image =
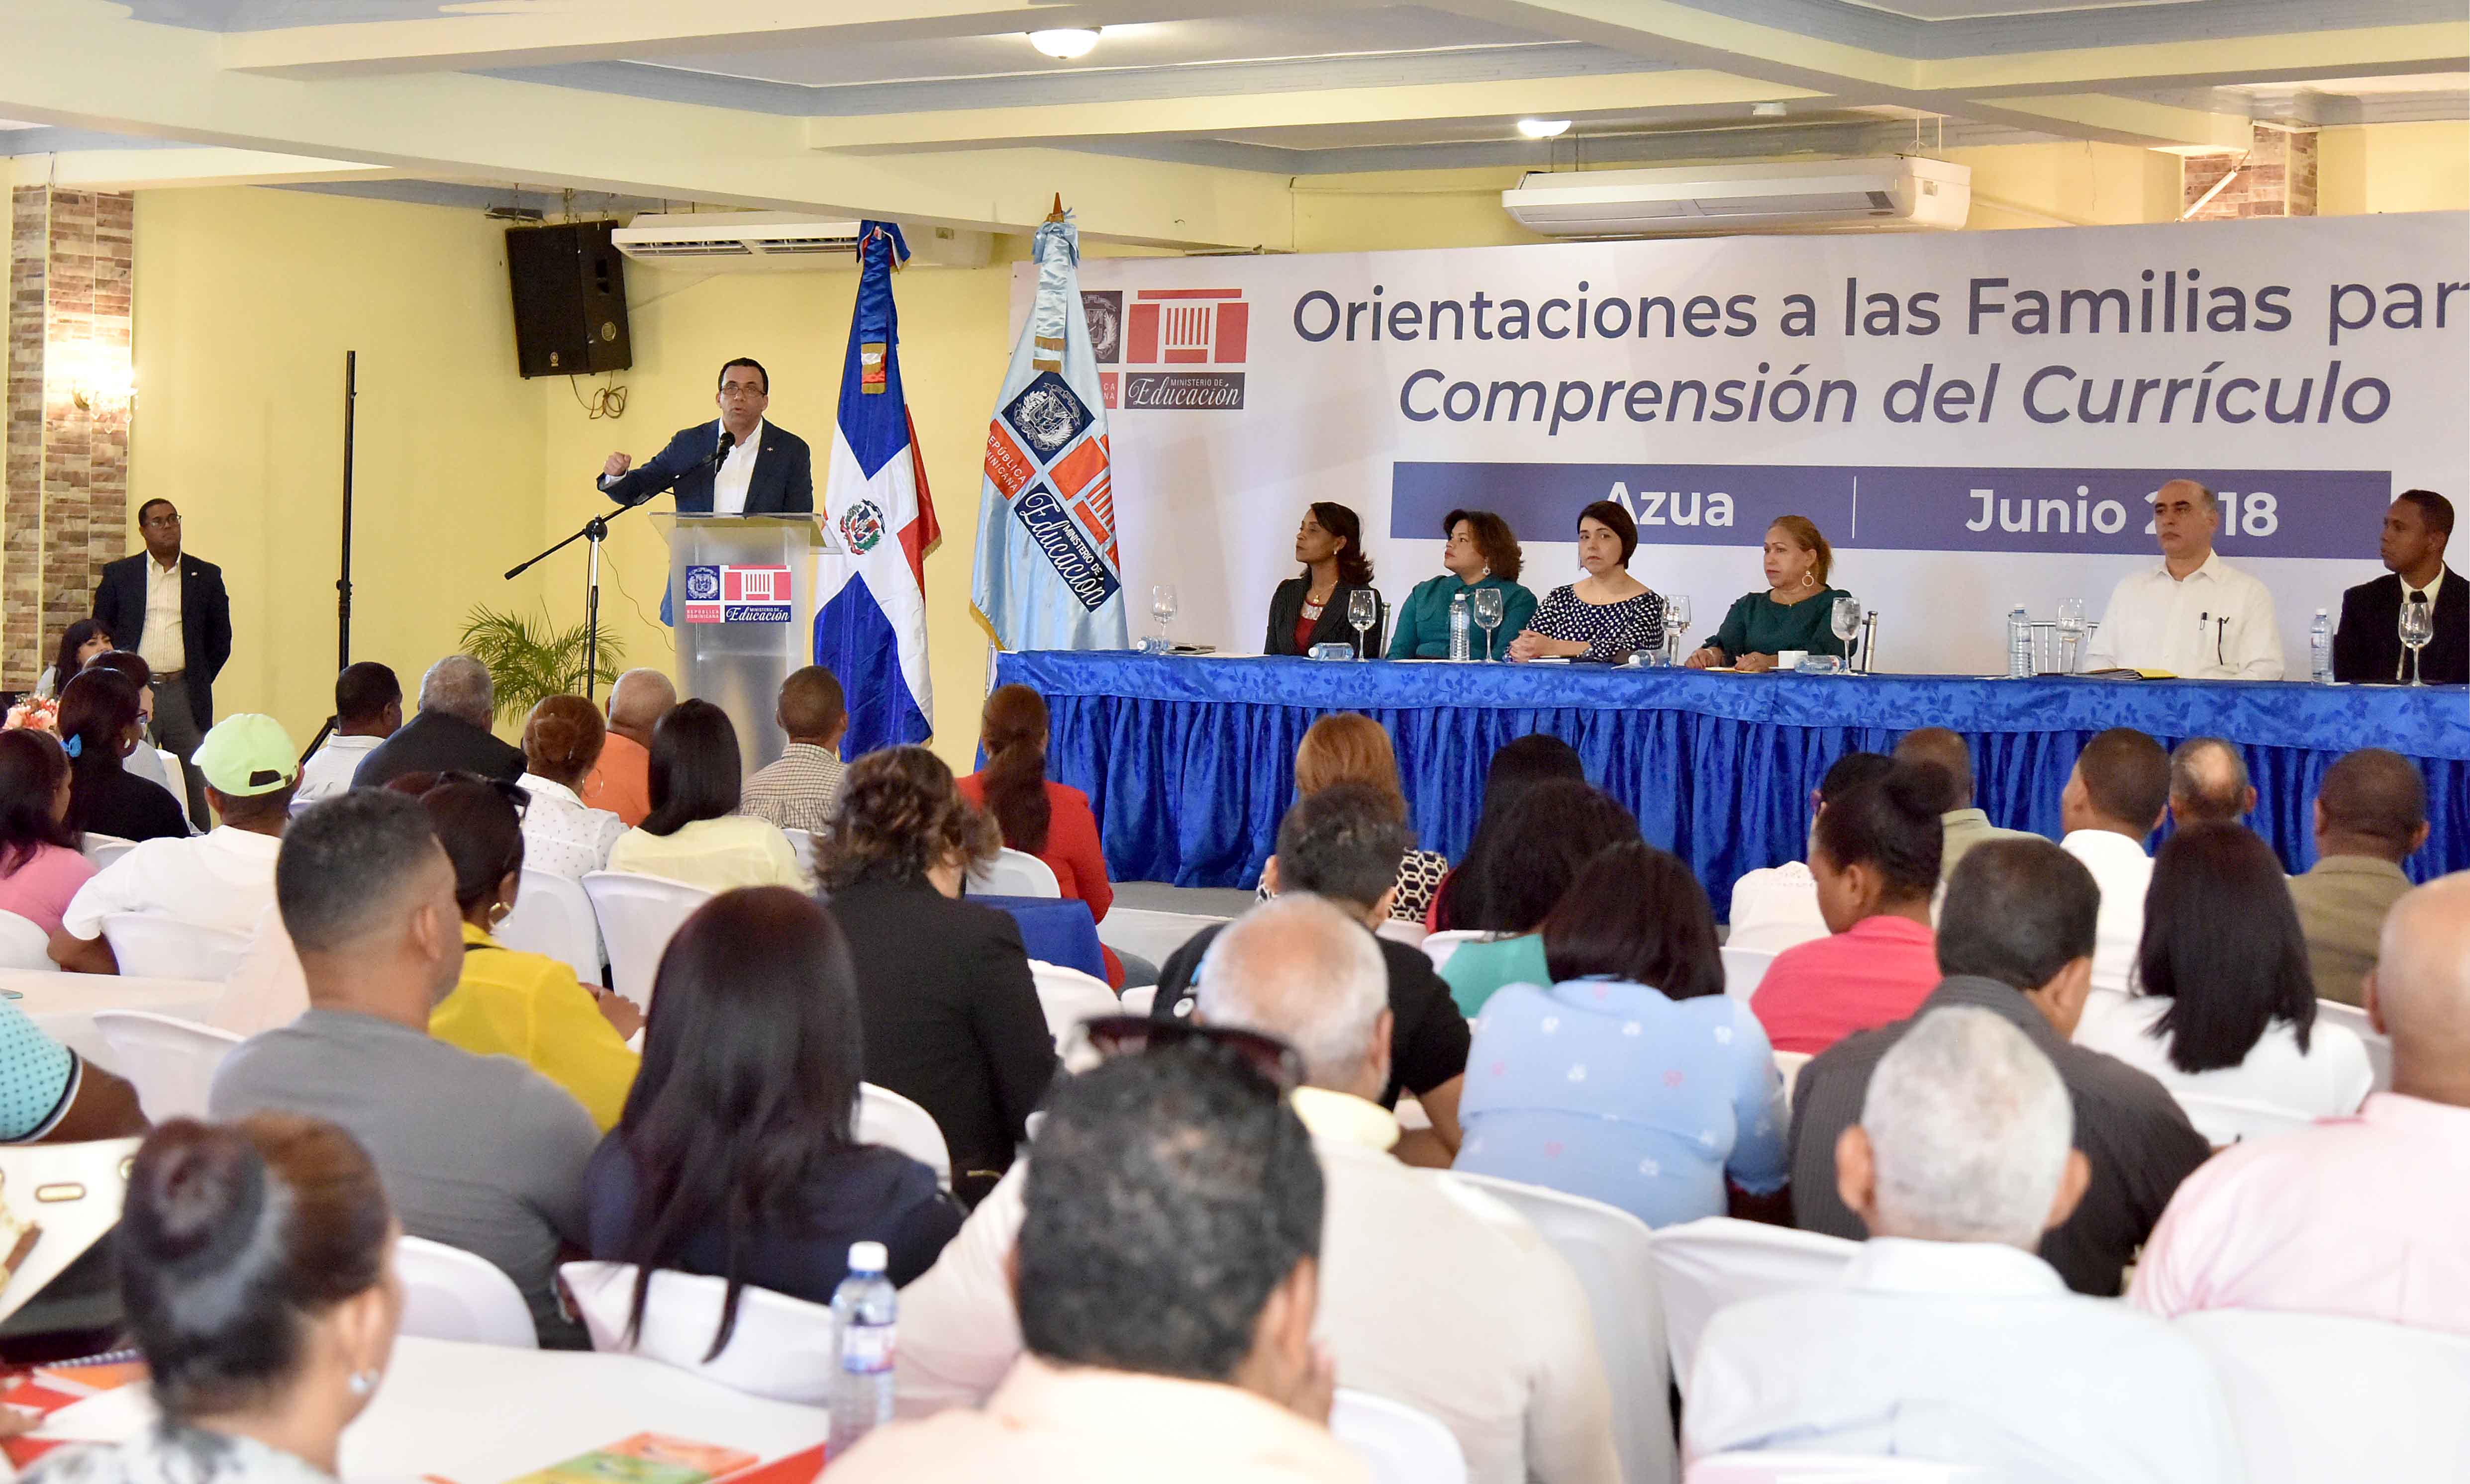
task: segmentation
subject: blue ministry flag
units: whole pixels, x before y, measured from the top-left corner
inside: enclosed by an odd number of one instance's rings
[[[995,405],[987,445],[972,590],[974,609],[999,645],[1008,650],[1124,648],[1128,636],[1112,496],[1106,409],[1079,290],[1077,231],[1068,215],[1039,226],[1032,252],[1038,273],[1036,296]]]
[[[814,656],[843,683],[850,718],[841,752],[850,758],[886,746],[924,741],[933,729],[922,580],[923,554],[941,537],[899,373],[892,272],[909,251],[897,224],[867,220],[860,230],[861,269],[824,495],[823,515],[846,548],[846,554],[818,556],[815,588]]]

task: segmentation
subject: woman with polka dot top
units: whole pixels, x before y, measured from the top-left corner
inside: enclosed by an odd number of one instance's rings
[[[1614,1204],[1655,1228],[1729,1212],[1732,1186],[1750,1196],[1775,1197],[1789,1175],[1783,1086],[1762,1030],[1744,1003],[1727,996],[1709,899],[1683,863],[1666,852],[1631,841],[1597,852],[1544,923],[1542,932],[1551,985],[1510,985],[1488,999],[1474,1029],[1460,1110],[1464,1138],[1454,1167]]]
[[[1622,506],[1608,499],[1587,504],[1576,522],[1580,562],[1587,575],[1576,583],[1553,588],[1539,606],[1529,627],[1513,640],[1507,652],[1513,661],[1566,657],[1618,664],[1635,651],[1663,646],[1665,600],[1625,570],[1639,542],[1636,522]]]

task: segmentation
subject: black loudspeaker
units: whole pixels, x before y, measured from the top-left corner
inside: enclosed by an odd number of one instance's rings
[[[631,342],[621,256],[612,242],[614,222],[595,221],[510,229],[505,233],[520,374],[525,378],[618,371],[631,368]]]

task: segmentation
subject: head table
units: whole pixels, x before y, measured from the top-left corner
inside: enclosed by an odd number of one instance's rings
[[[2058,837],[2060,794],[2083,743],[2108,727],[2137,727],[2169,747],[2191,735],[2220,735],[2240,745],[2260,798],[2250,823],[2295,873],[2313,862],[2312,802],[2326,767],[2347,751],[2380,745],[2413,758],[2428,781],[2433,840],[2407,867],[2416,879],[2470,867],[2470,689],[2264,683],[1719,673],[1596,666],[1160,656],[1123,652],[1030,652],[1000,655],[995,679],[1037,688],[1051,708],[1050,776],[1090,795],[1113,877],[1215,888],[1253,885],[1293,795],[1293,754],[1314,719],[1338,710],[1368,713],[1390,731],[1420,845],[1456,857],[1470,842],[1492,753],[1519,735],[1550,731],[1574,746],[1593,779],[1636,812],[1645,839],[1679,854],[1706,884],[1721,918],[1739,874],[1805,855],[1812,792],[1834,758],[1852,749],[1886,751],[1908,730],[1944,725],[1971,745],[1980,804],[1994,824]]]

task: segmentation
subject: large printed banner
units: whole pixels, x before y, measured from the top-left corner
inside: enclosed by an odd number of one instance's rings
[[[2222,494],[2221,553],[2272,587],[2295,674],[2312,613],[2373,575],[2382,510],[2398,490],[2426,486],[2470,504],[2470,214],[2445,214],[2013,232],[1702,240],[1283,257],[1084,260],[1083,300],[1110,414],[1124,578],[1137,612],[1159,582],[1180,590],[1176,638],[1255,652],[1305,504],[1329,499],[1359,511],[1381,586],[1393,601],[1440,569],[1441,522],[1456,507],[1497,509],[1526,544],[1525,584],[1540,592],[1575,577],[1575,516],[1590,500],[1619,500],[1642,528],[1632,572],[1658,591],[1692,595],[1702,631],[1739,594],[1762,588],[1758,546],[1774,516],[1808,515],[1838,548],[1834,580],[1879,611],[1882,668],[1973,673],[2002,665],[2005,612],[2018,601],[2041,616],[2071,595],[2098,614],[2118,577],[2155,561],[2149,496],[2167,477],[2193,475]],[[1014,320],[1026,314],[1034,267],[1014,276]]]

